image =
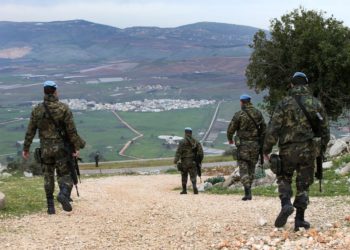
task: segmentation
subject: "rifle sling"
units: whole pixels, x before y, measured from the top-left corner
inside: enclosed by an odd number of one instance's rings
[[[247,114],[247,115],[251,120],[254,124],[257,130],[259,139],[260,141],[261,132],[260,128],[254,119],[249,113],[250,112],[246,112],[248,111],[244,109],[241,110]]]
[[[310,114],[306,109],[304,105],[302,104],[300,96],[294,96],[294,98],[298,105],[300,107],[307,119],[309,124],[311,127],[314,134],[315,137],[317,134],[317,129],[314,124]]]
[[[192,146],[194,146],[191,141],[190,141],[188,137],[186,137],[186,139],[189,143],[191,145],[193,154],[196,155],[197,153],[197,146],[195,143],[195,147]]]
[[[64,138],[62,131],[58,124],[54,119],[48,107],[45,103],[44,101],[43,104],[43,105],[47,114],[48,114],[49,118],[53,123],[55,127],[57,132],[63,141],[66,141],[66,138]]]

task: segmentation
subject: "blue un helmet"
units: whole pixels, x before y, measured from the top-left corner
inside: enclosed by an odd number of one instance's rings
[[[243,101],[250,101],[251,100],[251,96],[250,96],[247,94],[243,94],[240,96],[240,100]]]
[[[49,87],[57,89],[58,86],[57,85],[54,81],[45,81],[43,84],[44,89],[45,87]]]
[[[292,78],[292,83],[295,85],[301,85],[308,84],[308,79],[305,73],[301,72],[295,72]]]
[[[185,132],[189,132],[192,133],[192,128],[188,127],[186,127],[185,130]]]

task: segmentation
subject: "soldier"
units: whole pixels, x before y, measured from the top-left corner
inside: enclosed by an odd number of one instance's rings
[[[198,190],[196,185],[197,175],[197,168],[196,161],[202,161],[204,156],[203,151],[201,144],[197,140],[192,137],[192,129],[188,127],[184,129],[185,131],[184,139],[180,141],[175,155],[174,164],[178,164],[178,168],[181,172],[182,182],[182,192],[179,194],[187,194],[187,184],[188,176],[189,174],[192,183],[194,194],[198,194]]]
[[[30,154],[29,149],[37,130],[39,130],[42,163],[44,178],[44,186],[47,200],[48,214],[55,214],[54,199],[53,195],[54,191],[54,171],[56,170],[58,184],[60,190],[57,199],[61,204],[64,211],[72,211],[72,207],[69,201],[72,188],[73,182],[68,165],[68,159],[66,150],[64,146],[64,142],[57,129],[55,123],[59,125],[66,134],[70,141],[74,146],[74,150],[73,157],[79,157],[79,149],[85,147],[85,142],[78,135],[73,119],[72,113],[67,105],[58,100],[57,84],[51,80],[44,83],[44,102],[39,104],[33,109],[25,137],[24,145],[22,155],[24,159],[28,159]]]
[[[321,146],[325,149],[330,137],[327,116],[319,100],[312,96],[308,86],[308,78],[303,72],[296,72],[293,76],[290,85],[289,96],[285,97],[276,107],[269,124],[267,130],[263,148],[265,161],[270,159],[268,155],[271,151],[273,146],[278,142],[279,148],[279,153],[282,169],[277,175],[279,195],[281,202],[281,210],[275,221],[275,227],[283,227],[286,223],[288,218],[294,211],[293,206],[296,208],[295,225],[295,229],[297,232],[301,226],[306,229],[310,228],[310,224],[304,220],[304,214],[309,201],[308,193],[309,187],[313,182],[316,153],[317,149]],[[314,123],[319,125],[321,137],[316,139],[312,127],[301,105],[310,116]],[[291,185],[294,171],[296,171],[296,196],[293,204],[291,203],[292,191]]]
[[[96,152],[95,157],[94,155],[95,162],[95,166],[96,168],[99,167],[99,161],[100,155],[99,157],[99,152]]]
[[[245,194],[242,200],[244,201],[251,200],[252,198],[251,186],[255,176],[255,167],[258,161],[259,155],[259,150],[262,145],[261,141],[265,133],[266,125],[262,113],[254,107],[251,101],[251,96],[244,94],[240,96],[241,110],[235,113],[227,129],[227,136],[229,144],[235,143],[237,147],[237,158],[239,169],[241,182],[244,187]],[[233,136],[236,132],[236,140],[234,143]]]

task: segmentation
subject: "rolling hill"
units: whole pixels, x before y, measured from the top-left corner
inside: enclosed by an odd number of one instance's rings
[[[17,61],[41,63],[59,63],[94,62],[125,59],[130,60],[154,60],[158,59],[175,60],[186,60],[192,58],[199,58],[229,56],[247,56],[251,53],[248,46],[252,41],[253,36],[258,29],[252,27],[229,24],[205,22],[191,24],[174,28],[142,27],[134,27],[122,29],[81,20],[72,21],[38,22],[0,22],[0,59],[3,63]]]

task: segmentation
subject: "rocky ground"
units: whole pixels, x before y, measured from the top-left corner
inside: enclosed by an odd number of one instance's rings
[[[274,220],[279,211],[279,202],[277,198],[254,197],[251,202],[242,202],[240,196],[225,196],[201,194],[197,196],[191,194],[179,196],[179,191],[173,191],[179,184],[180,179],[178,175],[158,175],[154,176],[119,176],[97,179],[85,179],[80,186],[81,198],[74,197],[74,211],[70,213],[63,212],[57,207],[58,214],[53,216],[42,213],[27,216],[0,220],[0,241],[1,249],[350,249],[350,197],[318,198],[311,198],[310,209],[307,210],[306,217],[312,224],[313,228],[308,231],[293,232],[293,218],[290,219],[284,229],[276,230],[273,226]]]

